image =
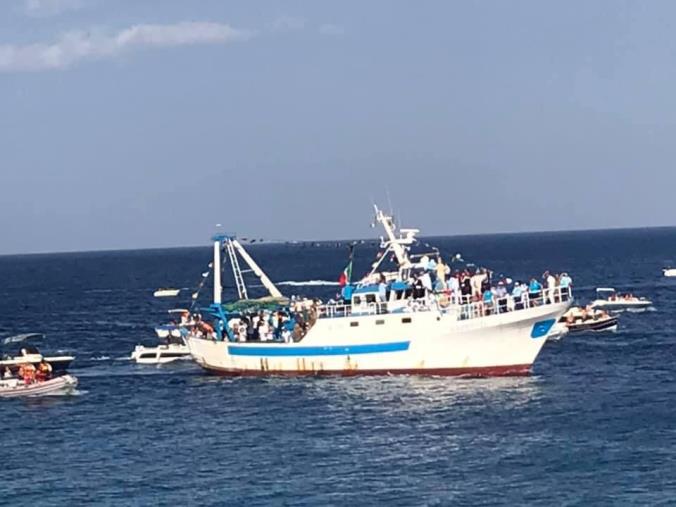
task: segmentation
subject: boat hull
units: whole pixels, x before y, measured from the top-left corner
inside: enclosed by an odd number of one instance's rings
[[[467,320],[458,320],[457,313],[432,311],[319,319],[300,343],[223,342],[189,336],[188,343],[192,356],[206,371],[221,375],[367,375],[404,374],[480,376],[524,375],[529,373],[532,365],[545,342],[550,329],[568,307],[570,303],[559,303],[550,305]]]
[[[141,345],[136,346],[135,350],[131,354],[130,359],[134,361],[138,364],[165,364],[181,360],[191,359],[190,351],[188,347],[184,345],[174,344],[160,345],[156,347],[145,347]]]
[[[69,375],[63,375],[52,379],[27,385],[21,380],[16,379],[8,381],[7,380],[0,382],[0,398],[34,397],[38,396],[60,394],[67,394],[73,391],[77,387],[78,381],[76,377]]]
[[[618,327],[618,320],[615,316],[611,318],[603,319],[576,324],[572,324],[568,326],[570,333],[597,332],[606,331],[617,331]]]
[[[600,309],[615,312],[627,310],[633,310],[637,311],[641,310],[645,310],[652,306],[652,302],[647,300],[633,301],[609,301],[602,300],[598,301],[594,301],[591,305],[591,309]]]

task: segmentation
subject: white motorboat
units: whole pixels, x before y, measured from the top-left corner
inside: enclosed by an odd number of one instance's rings
[[[663,275],[666,277],[676,277],[676,268],[664,268],[663,271]]]
[[[44,361],[50,364],[53,372],[65,372],[75,358],[69,355],[55,356],[45,356],[40,353],[36,347],[27,345],[21,349],[19,354],[15,356],[3,356],[0,361],[0,373],[7,367],[12,371],[16,371],[21,364],[31,364],[35,366]]]
[[[157,290],[153,293],[153,296],[157,298],[168,297],[175,297],[179,295],[181,290],[180,289],[166,288],[162,288]]]
[[[27,383],[22,379],[14,378],[0,380],[0,398],[33,397],[47,395],[68,394],[74,391],[77,386],[78,382],[77,378],[71,375],[62,375],[46,380]]]
[[[590,306],[593,309],[603,309],[608,311],[637,310],[644,310],[652,306],[653,302],[645,298],[640,298],[630,294],[618,294],[614,288],[596,288],[597,299],[592,302]]]
[[[190,350],[184,343],[169,343],[151,347],[146,347],[142,345],[137,345],[129,358],[139,364],[165,364],[184,359],[191,359]]]

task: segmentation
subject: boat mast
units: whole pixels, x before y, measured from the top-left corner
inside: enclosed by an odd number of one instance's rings
[[[213,236],[214,246],[213,260],[214,282],[213,304],[219,305],[222,303],[221,254],[223,245],[228,253],[240,300],[248,299],[246,287],[235,251],[240,255],[259,279],[269,292],[272,297],[279,298],[283,298],[282,294],[234,236],[230,236],[223,234]]]
[[[382,262],[390,251],[395,255],[400,271],[411,266],[411,262],[407,253],[407,246],[412,244],[415,240],[415,236],[419,229],[401,229],[398,238],[396,235],[396,227],[393,217],[386,214],[374,204],[374,208],[376,213],[376,220],[384,227],[387,237],[387,242],[381,237],[381,248],[386,248],[379,260],[372,265],[372,269],[369,276],[375,273]]]
[[[214,241],[213,264],[214,279],[213,286],[213,303],[219,305],[222,303],[222,294],[221,271],[221,246],[222,242],[225,237],[224,235],[216,235],[211,239]]]

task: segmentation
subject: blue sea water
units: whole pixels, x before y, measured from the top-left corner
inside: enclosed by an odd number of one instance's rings
[[[169,302],[152,298],[152,291],[161,286],[194,287],[210,260],[210,248],[0,257],[0,337],[27,332],[45,332],[44,351],[75,353],[73,372],[80,380],[79,395],[0,401],[0,505],[515,505],[574,505],[671,504],[676,497],[675,320],[676,282],[662,277],[661,268],[676,262],[676,229],[430,238],[447,255],[462,253],[465,259],[518,279],[547,270],[568,271],[574,279],[577,299],[589,301],[596,286],[611,286],[653,298],[655,311],[621,315],[619,333],[574,335],[546,345],[529,378],[463,379],[407,376],[355,378],[219,378],[206,375],[189,361],[160,367],[133,365],[126,358],[137,342],[154,343],[152,325],[165,321],[167,309],[187,299]],[[249,248],[274,281],[335,280],[346,263],[346,248],[327,243],[319,245],[257,245]],[[365,271],[376,251],[374,243],[356,247],[355,274]],[[336,287],[281,285],[284,291],[331,297]]]

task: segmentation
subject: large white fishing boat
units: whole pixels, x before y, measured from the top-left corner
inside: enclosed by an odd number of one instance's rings
[[[477,301],[446,291],[416,291],[410,282],[423,267],[409,251],[416,241],[417,228],[396,230],[393,218],[376,208],[376,219],[384,227],[387,237],[380,240],[384,252],[373,265],[372,271],[357,284],[349,298],[339,303],[318,304],[309,300],[297,301],[273,314],[279,329],[286,313],[303,312],[304,329],[299,334],[297,322],[293,334],[283,331],[280,338],[262,334],[253,342],[236,326],[241,315],[236,308],[222,303],[221,270],[221,253],[225,249],[232,264],[240,299],[247,299],[234,250],[241,255],[276,300],[280,301],[281,294],[233,236],[221,235],[214,236],[214,289],[212,305],[204,311],[214,317],[214,325],[189,333],[187,340],[192,355],[198,364],[210,372],[223,375],[374,374],[412,374],[490,376],[528,374],[543,345],[551,328],[568,309],[572,296],[568,288],[557,288],[515,298],[506,294],[494,302]],[[379,272],[382,261],[393,254],[398,266],[397,272]]]

